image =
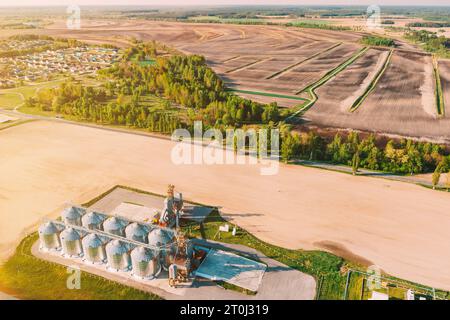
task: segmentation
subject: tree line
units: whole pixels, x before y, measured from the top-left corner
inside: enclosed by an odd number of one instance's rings
[[[303,133],[291,132],[289,131],[283,135],[281,147],[281,157],[286,161],[294,159],[301,159],[325,161],[336,164],[351,165],[356,172],[360,167],[372,170],[377,170],[399,174],[413,174],[431,172],[438,170],[439,172],[448,171],[449,155],[447,149],[442,145],[425,142],[417,142],[407,139],[403,139],[398,141],[390,140],[380,146],[380,143],[376,141],[375,135],[372,134],[362,140],[357,132],[350,132],[346,137],[340,134],[336,134],[332,140],[328,141],[323,137],[314,132]]]

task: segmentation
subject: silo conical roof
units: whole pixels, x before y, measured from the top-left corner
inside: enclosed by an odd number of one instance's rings
[[[133,240],[141,242],[146,242],[146,239],[148,234],[148,230],[146,227],[134,222],[127,226],[125,230],[126,237]]]
[[[60,237],[66,241],[71,241],[80,240],[80,236],[78,232],[74,229],[70,227],[69,227],[64,230],[63,230]]]
[[[86,210],[83,208],[78,207],[74,206],[70,206],[70,207],[65,208],[62,213],[62,218],[65,219],[70,219],[72,220],[80,218],[86,213]]]
[[[89,212],[83,216],[82,219],[82,225],[86,227],[92,225],[99,225],[103,222],[104,218],[103,215],[100,214],[96,212]]]
[[[89,234],[85,237],[84,237],[82,241],[84,247],[85,246],[88,248],[97,248],[102,246],[103,245],[103,241],[95,234]]]
[[[120,241],[118,240],[112,240],[106,245],[106,249],[109,254],[114,255],[121,255],[127,253],[128,251],[127,247]]]
[[[160,247],[164,246],[173,242],[174,242],[173,235],[169,232],[163,229],[158,228],[155,228],[149,233],[148,238],[148,244],[153,246]]]
[[[47,222],[43,224],[39,227],[39,233],[46,235],[53,234],[55,234],[59,232],[59,230],[54,223],[50,222]]]
[[[133,261],[140,262],[147,262],[153,259],[153,255],[151,251],[143,247],[136,247],[131,253],[131,257]]]

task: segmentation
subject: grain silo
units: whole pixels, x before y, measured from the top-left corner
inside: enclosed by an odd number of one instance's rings
[[[105,216],[99,213],[95,212],[89,212],[86,214],[81,218],[82,226],[87,229],[92,230],[103,230],[103,223],[105,219]]]
[[[67,228],[61,232],[60,237],[61,243],[63,250],[64,255],[68,257],[79,257],[83,255],[83,251],[81,241],[81,237],[79,233],[74,229],[70,227]]]
[[[87,212],[84,208],[73,206],[69,206],[63,210],[62,214],[61,214],[63,222],[68,225],[82,226],[81,220],[82,216]]]
[[[156,248],[156,254],[159,255],[160,262],[164,270],[168,270],[168,267],[173,263],[176,250],[176,240],[173,233],[165,229],[155,228],[149,233],[148,238],[148,244]]]
[[[125,230],[126,238],[139,242],[143,243],[147,243],[147,239],[149,231],[148,232],[148,227],[142,225],[135,222],[128,225]]]
[[[125,232],[124,231],[127,224],[127,223],[115,217],[111,217],[107,219],[106,219],[103,224],[103,230],[107,233],[123,237],[125,236]]]
[[[156,257],[152,250],[141,247],[136,247],[131,253],[132,269],[132,273],[135,277],[143,279],[152,279],[155,277],[157,277],[161,270],[161,266],[157,255]]]
[[[116,271],[129,271],[131,265],[131,261],[128,248],[126,244],[118,240],[112,240],[106,245],[106,249],[107,261],[109,269]]]
[[[93,264],[101,264],[106,262],[106,254],[105,243],[98,235],[94,234],[89,234],[82,239],[82,244],[84,255],[85,260]]]
[[[41,249],[52,250],[60,250],[61,248],[61,244],[59,236],[62,229],[57,227],[53,222],[48,222],[40,226],[38,231],[40,240],[40,247]]]

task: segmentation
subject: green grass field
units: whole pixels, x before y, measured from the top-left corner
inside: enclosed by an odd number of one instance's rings
[[[21,299],[27,299],[38,300],[47,299],[51,300],[55,299],[62,300],[155,300],[160,298],[156,295],[125,286],[109,280],[84,272],[81,273],[81,288],[71,290],[67,288],[67,279],[70,275],[67,271],[66,267],[39,259],[31,255],[31,248],[38,238],[37,232],[33,234],[25,238],[18,247],[15,253],[5,264],[0,267],[0,290],[13,294]]]

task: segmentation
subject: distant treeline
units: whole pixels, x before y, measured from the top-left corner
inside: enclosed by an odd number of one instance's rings
[[[55,50],[65,48],[78,46],[82,43],[74,39],[53,38],[49,36],[43,35],[24,34],[20,35],[15,35],[10,37],[9,40],[21,41],[44,40],[53,41],[51,43],[44,45],[23,49],[15,49],[4,51],[0,51],[0,57],[6,58],[9,57],[23,56],[24,55],[42,52],[49,50]]]
[[[413,23],[409,23],[405,26],[410,27],[417,27],[434,28],[443,28],[450,27],[450,22],[411,22]]]
[[[288,26],[304,28],[311,28],[322,29],[340,31],[347,31],[352,29],[350,27],[342,26],[336,26],[318,22],[316,23],[304,22],[298,21],[300,22],[291,22],[284,25]]]

